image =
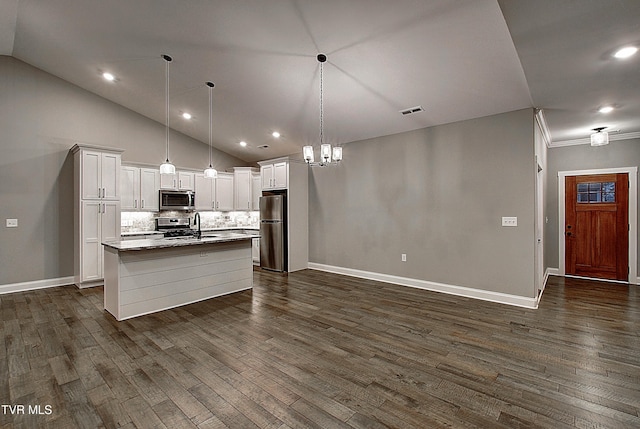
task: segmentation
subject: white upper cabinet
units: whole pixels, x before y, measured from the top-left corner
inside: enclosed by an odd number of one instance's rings
[[[149,211],[159,211],[159,197],[160,175],[158,169],[146,168],[140,168],[140,210]]]
[[[121,209],[124,211],[158,211],[159,207],[158,192],[160,184],[160,175],[158,169],[148,168],[141,168],[130,166],[123,166],[121,169]]]
[[[100,200],[119,200],[119,172],[121,164],[121,154],[81,149],[80,177],[81,195],[81,199]]]
[[[215,181],[215,210],[220,211],[234,211],[234,177],[232,173],[219,173]]]
[[[262,195],[262,189],[261,185],[262,181],[260,173],[252,173],[252,210],[256,211],[259,210],[259,200]]]
[[[195,178],[195,173],[182,171],[178,171],[174,174],[166,174],[160,175],[160,189],[185,190],[194,190]]]
[[[287,189],[288,185],[288,161],[278,161],[273,163],[269,162],[261,163],[262,189],[264,190]]]
[[[216,179],[206,178],[204,174],[196,173],[195,176],[195,209],[201,211],[211,211],[215,209],[215,185]]]
[[[122,166],[121,171],[121,209],[124,211],[138,210],[140,195],[140,169],[136,167]]]
[[[254,169],[250,167],[236,167],[234,170],[234,204],[235,210],[240,210],[247,211],[253,209],[253,198],[252,189]]]

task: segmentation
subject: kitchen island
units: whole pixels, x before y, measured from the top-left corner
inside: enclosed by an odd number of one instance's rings
[[[253,269],[252,258],[252,238],[259,238],[259,234],[245,233],[209,234],[201,237],[148,239],[104,242],[104,308],[118,320],[122,320],[252,288]]]

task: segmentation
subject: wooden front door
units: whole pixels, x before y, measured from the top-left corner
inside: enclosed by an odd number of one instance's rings
[[[566,274],[580,276],[628,281],[628,199],[629,183],[628,172],[619,174],[611,174],[576,176],[567,176],[565,184],[565,260]]]

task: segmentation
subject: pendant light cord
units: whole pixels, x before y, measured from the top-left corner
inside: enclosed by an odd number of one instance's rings
[[[213,102],[212,93],[213,87],[213,83],[211,82],[206,82],[209,87],[209,159],[210,163],[209,164],[209,168],[212,168],[212,122]]]
[[[322,146],[323,142],[323,62],[320,62],[320,143]]]
[[[172,60],[168,55],[163,55],[163,59],[165,60],[166,64],[166,71],[165,75],[166,79],[165,85],[166,93],[165,91],[166,97],[166,112],[165,110],[166,118],[166,162],[169,163],[169,137],[170,133],[169,129],[170,111],[169,101],[170,103],[169,90],[169,69],[170,65],[169,65]]]

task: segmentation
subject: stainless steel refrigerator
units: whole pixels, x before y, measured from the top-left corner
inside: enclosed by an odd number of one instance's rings
[[[267,195],[260,198],[260,266],[265,269],[282,272],[287,271],[287,254],[286,195]]]

